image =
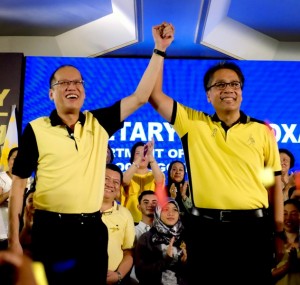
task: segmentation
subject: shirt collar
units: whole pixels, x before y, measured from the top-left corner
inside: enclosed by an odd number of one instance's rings
[[[234,125],[238,123],[240,123],[247,124],[245,123],[249,122],[249,116],[248,116],[242,111],[240,111],[240,116],[238,120],[232,125]],[[219,122],[220,122],[224,124],[224,122],[220,120],[216,113],[214,113],[214,115],[212,117],[212,121]]]
[[[145,230],[149,230],[151,227],[151,226],[147,224],[142,221],[139,222],[139,227],[140,227]]]
[[[51,112],[50,117],[51,125],[54,126],[61,125],[65,125],[62,120],[59,116],[56,109]],[[81,111],[79,114],[79,119],[77,120],[81,123],[82,127],[85,123],[85,119],[86,119],[84,114]]]
[[[109,215],[113,213],[114,211],[118,211],[119,209],[119,204],[115,201],[113,201],[113,203],[112,207],[102,212],[102,215]]]

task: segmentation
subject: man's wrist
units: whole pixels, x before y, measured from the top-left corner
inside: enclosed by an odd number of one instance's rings
[[[117,270],[118,280],[117,284],[121,284],[122,280],[122,274],[118,271]]]
[[[164,58],[167,56],[166,52],[155,48],[153,51],[153,53],[154,53]]]

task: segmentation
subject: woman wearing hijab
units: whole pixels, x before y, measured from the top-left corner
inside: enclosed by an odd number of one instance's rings
[[[185,243],[183,237],[183,231],[184,229],[179,215],[180,211],[178,204],[173,198],[168,197],[166,201],[161,205],[156,206],[153,225],[151,229],[140,237],[137,243],[135,251],[135,268],[137,277],[140,285],[154,284],[159,285],[182,285],[187,284],[185,275],[186,267],[187,255]]]

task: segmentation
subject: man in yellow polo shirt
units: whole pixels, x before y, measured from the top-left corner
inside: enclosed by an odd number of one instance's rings
[[[76,67],[68,65],[58,67],[50,77],[49,96],[54,102],[56,108],[49,117],[44,117],[34,120],[27,125],[22,136],[18,154],[13,169],[14,178],[10,197],[9,218],[9,246],[14,252],[22,253],[22,248],[19,241],[19,220],[27,179],[34,171],[36,175],[36,190],[34,196],[34,202],[35,212],[32,231],[32,238],[33,258],[44,263],[49,285],[84,284],[106,284],[107,264],[107,229],[101,220],[99,211],[102,203],[105,177],[105,169],[108,140],[113,134],[123,126],[123,121],[136,110],[147,102],[156,80],[165,54],[157,51],[165,51],[173,40],[174,29],[169,24],[161,29],[159,25],[152,28],[155,47],[152,57],[135,92],[109,107],[89,111],[81,112],[85,97],[84,81],[80,72]]]
[[[120,193],[121,185],[122,185],[123,173],[117,165],[111,164],[107,164],[105,174],[105,185],[103,202],[101,208],[102,216],[102,220],[107,227],[108,231],[108,263],[107,284],[129,284],[130,278],[130,272],[133,265],[133,251],[135,236],[134,220],[129,210],[123,206],[117,203],[116,199]]]
[[[272,240],[272,228],[275,234],[277,258],[282,254],[283,242],[280,238],[283,228],[283,202],[280,184],[281,167],[277,144],[273,131],[264,123],[248,116],[240,110],[242,99],[242,91],[244,84],[244,76],[239,66],[232,62],[224,62],[211,67],[204,76],[204,87],[207,99],[215,109],[215,113],[211,115],[187,107],[164,94],[162,90],[162,79],[160,75],[149,101],[157,111],[173,126],[180,138],[184,150],[194,208],[189,223],[187,244],[189,276],[192,282],[197,279],[197,284],[227,284],[236,285],[271,284]],[[267,180],[261,177],[266,174],[271,176],[267,184],[262,183]]]

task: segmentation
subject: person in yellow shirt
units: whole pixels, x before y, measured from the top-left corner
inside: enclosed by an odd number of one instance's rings
[[[32,231],[32,259],[43,262],[47,274],[47,278],[50,285],[81,284],[105,284],[107,275],[107,248],[108,238],[107,229],[101,219],[100,208],[102,204],[104,190],[106,157],[108,140],[117,131],[123,127],[124,120],[147,102],[156,80],[164,57],[156,51],[161,50],[166,50],[173,40],[173,27],[169,25],[161,30],[158,25],[151,28],[155,45],[150,61],[136,89],[129,95],[108,106],[100,108],[102,98],[99,94],[99,109],[82,111],[86,96],[83,76],[78,68],[72,65],[58,66],[49,77],[49,98],[55,105],[50,115],[38,118],[28,123],[23,132],[13,170],[14,177],[10,194],[9,213],[9,248],[15,252],[22,254],[22,248],[19,237],[19,217],[21,213],[24,193],[28,178],[35,172],[36,182],[36,190],[34,194],[33,202],[35,209]]]
[[[274,232],[275,240],[276,258],[280,258],[283,253],[283,242],[279,239],[283,229],[283,198],[281,186],[281,167],[277,141],[273,130],[261,120],[251,117],[243,112],[241,108],[245,78],[241,69],[234,61],[217,63],[208,68],[202,79],[204,95],[215,111],[210,115],[204,110],[196,110],[165,94],[162,89],[162,80],[163,62],[161,68],[161,75],[158,79],[149,100],[154,109],[167,121],[171,124],[181,140],[187,168],[190,194],[194,207],[191,211],[190,220],[187,224],[187,250],[189,254],[188,264],[190,281],[196,280],[200,284],[209,280],[211,284],[271,284],[272,254],[271,240]],[[266,183],[266,178],[261,176],[271,176],[270,183]],[[195,235],[195,228],[201,229],[201,234]],[[198,94],[185,94],[185,96],[201,96]],[[246,246],[246,252],[242,249]]]
[[[105,183],[103,203],[101,207],[102,219],[108,230],[108,263],[107,284],[128,284],[130,277],[130,271],[133,265],[133,250],[135,238],[135,232],[133,219],[130,211],[116,202],[116,197],[118,196],[123,177],[123,173],[117,165],[111,164],[107,164],[105,174]]]
[[[121,203],[130,211],[136,224],[140,222],[142,218],[142,214],[138,209],[138,197],[145,189],[155,191],[159,187],[164,187],[165,177],[157,162],[154,157],[153,153],[154,147],[154,139],[153,139],[147,143],[138,142],[133,145],[131,149],[131,155],[130,160],[131,166],[124,172],[123,187],[124,191],[122,191]]]

